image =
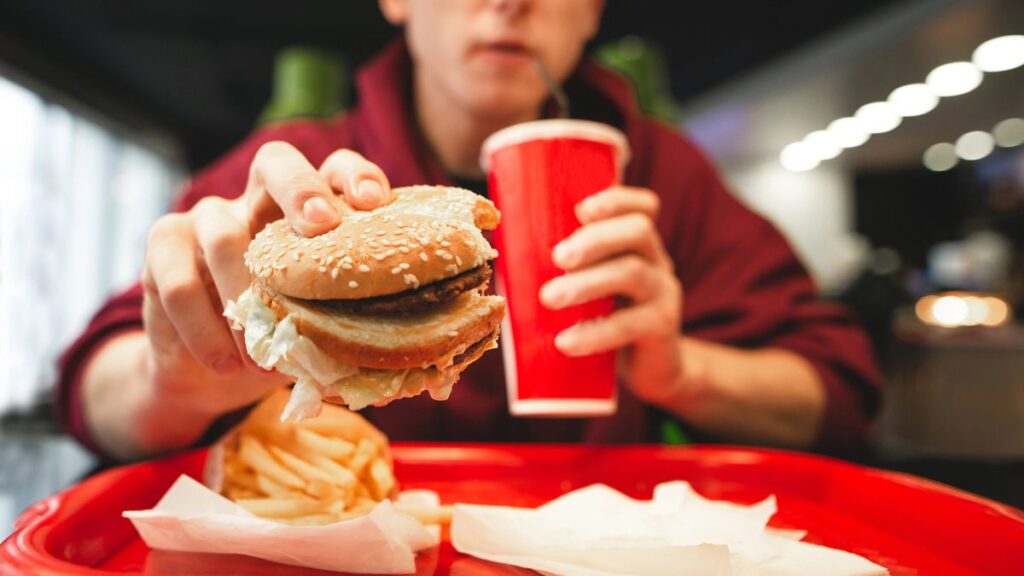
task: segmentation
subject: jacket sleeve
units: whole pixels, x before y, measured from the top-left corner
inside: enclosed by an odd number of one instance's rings
[[[683,332],[695,337],[743,348],[783,348],[801,355],[816,369],[824,384],[827,404],[815,448],[832,453],[850,453],[861,447],[870,421],[878,410],[880,399],[879,376],[870,343],[847,309],[823,301],[809,275],[781,233],[771,224],[739,202],[725,187],[713,167],[693,145],[673,134],[674,144],[660,147],[672,151],[671,158],[662,157],[648,168],[654,175],[651,188],[660,191],[664,209],[659,224],[685,291]]]

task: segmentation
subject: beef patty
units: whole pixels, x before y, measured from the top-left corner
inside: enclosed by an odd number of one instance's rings
[[[464,292],[483,286],[490,280],[492,273],[489,262],[446,279],[413,289],[390,295],[352,300],[305,301],[309,303],[330,310],[361,314],[407,314],[424,311],[454,299]]]

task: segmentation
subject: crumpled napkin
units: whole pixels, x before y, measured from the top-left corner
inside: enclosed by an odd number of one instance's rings
[[[182,475],[152,510],[126,511],[122,515],[130,519],[147,545],[154,549],[246,555],[284,564],[350,573],[399,574],[415,573],[415,552],[437,545],[440,538],[439,528],[426,528],[410,515],[400,512],[387,500],[381,502],[365,517],[322,526],[293,526],[259,518],[193,479]],[[437,494],[429,490],[404,491],[397,500],[403,505],[431,507],[440,504]]]
[[[889,574],[886,569],[855,554],[801,542],[804,532],[768,529],[767,522],[777,510],[774,496],[750,506],[704,499],[684,481],[658,484],[652,500],[634,500],[605,485],[596,484],[568,493],[536,509],[456,504],[451,530],[452,543],[459,552],[488,560],[562,576],[748,576],[753,575],[786,576],[869,576]]]

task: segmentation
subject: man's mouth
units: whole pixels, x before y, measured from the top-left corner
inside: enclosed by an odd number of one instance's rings
[[[501,61],[508,62],[523,60],[532,60],[534,56],[532,50],[523,42],[512,40],[496,40],[498,41],[480,42],[473,46],[472,53]]]

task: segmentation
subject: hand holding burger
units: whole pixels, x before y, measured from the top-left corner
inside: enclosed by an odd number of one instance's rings
[[[272,222],[254,237],[245,256],[252,279],[252,287],[224,309],[236,329],[244,329],[247,352],[263,369],[275,369],[296,379],[292,397],[281,417],[298,420],[319,413],[321,397],[358,409],[428,392],[436,400],[446,400],[462,369],[496,345],[498,326],[504,313],[504,298],[484,295],[491,273],[490,261],[497,255],[480,231],[496,227],[500,215],[489,201],[465,190],[432,185],[394,189],[394,202],[368,211],[354,210],[339,199],[335,204],[343,216],[340,226],[313,238],[300,235],[286,219]]]

